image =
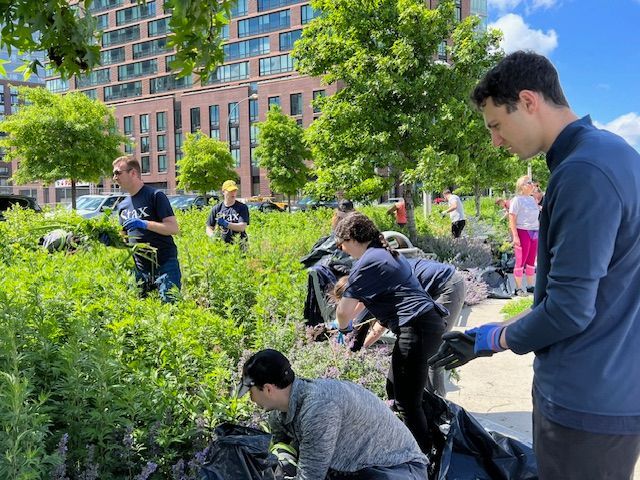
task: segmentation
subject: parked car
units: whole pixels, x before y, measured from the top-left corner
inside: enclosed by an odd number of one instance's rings
[[[110,210],[114,211],[118,205],[127,195],[123,193],[121,194],[91,195],[83,195],[77,198],[76,203],[76,213],[84,218],[92,218],[97,216],[109,209]]]
[[[304,197],[290,207],[292,211],[302,211],[311,210],[319,208],[329,208],[334,209],[338,207],[338,199],[322,200],[318,200],[311,197]]]
[[[286,212],[286,203],[276,202],[268,198],[249,198],[244,202],[250,210],[258,210],[261,212]]]
[[[35,198],[28,196],[23,195],[5,194],[0,194],[0,220],[5,220],[4,216],[4,212],[9,209],[15,205],[22,207],[20,208],[30,209],[39,212],[43,211],[42,210]]]
[[[209,199],[213,198],[217,200],[216,197],[205,195],[198,195],[183,194],[179,195],[167,195],[173,209],[183,211],[188,210],[192,208],[203,209],[209,205]]]

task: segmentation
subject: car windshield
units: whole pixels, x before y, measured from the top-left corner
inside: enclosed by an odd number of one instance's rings
[[[194,202],[194,197],[182,196],[177,196],[175,197],[171,197],[170,199],[170,203],[172,207],[177,208],[184,207],[190,205]]]
[[[105,197],[95,196],[82,196],[77,199],[76,206],[77,210],[97,210],[104,201]]]

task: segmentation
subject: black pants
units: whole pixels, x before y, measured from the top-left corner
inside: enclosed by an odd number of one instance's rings
[[[538,411],[534,401],[533,416],[533,430],[534,450],[537,458],[539,480],[628,480],[633,478],[634,468],[640,454],[640,435],[617,435],[597,434],[565,427],[549,420]]]
[[[459,238],[466,224],[466,220],[461,220],[453,222],[452,221],[451,227],[451,231],[454,238]]]
[[[428,473],[427,465],[415,462],[408,462],[399,465],[384,467],[369,467],[353,472],[338,472],[330,471],[326,478],[328,480],[426,480]]]
[[[427,359],[436,353],[441,342],[441,336],[444,331],[444,322],[438,313],[433,309],[401,327],[395,332],[397,337],[392,354],[392,362],[388,382],[393,390],[393,397],[397,409],[405,423],[416,439],[423,452],[429,452],[432,444],[427,421],[422,404],[423,391],[427,384],[428,370]]]

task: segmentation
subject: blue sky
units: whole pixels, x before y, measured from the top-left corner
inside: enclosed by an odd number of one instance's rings
[[[580,116],[590,114],[595,123],[622,136],[640,151],[640,37],[637,32],[640,21],[640,0],[488,0],[489,26],[502,30],[504,35],[502,46],[507,53],[519,49],[531,49],[549,57],[558,70],[568,100],[573,110]]]

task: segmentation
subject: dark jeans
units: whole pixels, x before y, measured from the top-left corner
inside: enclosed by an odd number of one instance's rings
[[[539,480],[628,480],[633,478],[633,471],[640,454],[640,435],[618,435],[598,434],[565,427],[549,420],[538,411],[534,401],[533,414],[533,430],[534,449],[537,461]]]
[[[459,238],[466,224],[466,220],[461,220],[453,222],[452,221],[451,227],[451,231],[454,238]]]
[[[379,466],[369,467],[353,472],[340,472],[330,471],[326,478],[328,480],[427,480],[428,471],[426,465],[415,462],[409,462],[398,465],[385,467]]]
[[[432,442],[427,421],[422,405],[423,392],[428,382],[428,370],[427,359],[436,353],[441,342],[441,337],[444,331],[444,322],[438,313],[433,309],[428,312],[395,330],[397,337],[392,354],[392,363],[388,378],[388,385],[392,390],[396,408],[401,415],[405,423],[416,439],[423,452],[430,452]]]
[[[158,267],[156,273],[142,271],[136,268],[135,273],[137,282],[141,284],[142,296],[146,296],[149,292],[157,289],[162,301],[166,303],[173,303],[176,299],[175,294],[171,292],[172,287],[176,286],[180,291],[181,287],[181,274],[180,267],[177,257],[166,261]]]

